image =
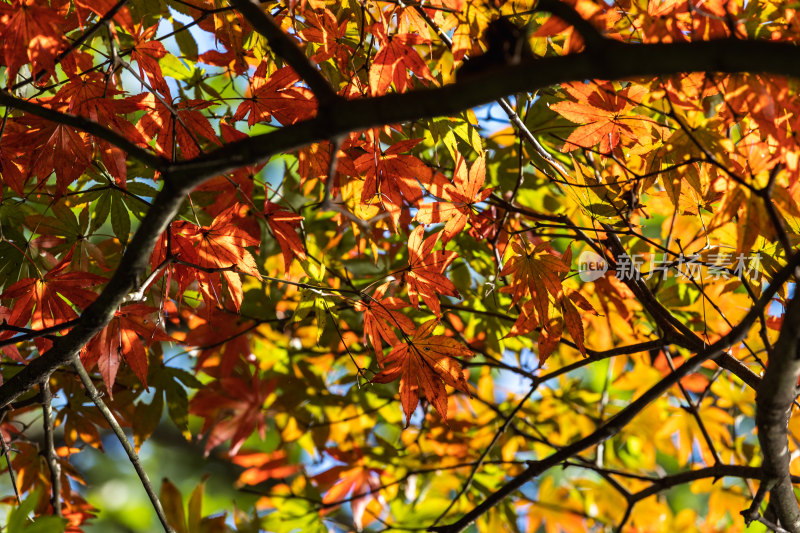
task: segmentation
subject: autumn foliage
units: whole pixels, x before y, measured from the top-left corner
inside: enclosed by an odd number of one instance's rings
[[[394,1],[2,0],[0,9],[0,342],[0,438],[6,532],[95,531],[251,532],[400,531],[800,531],[795,485],[800,475],[800,425],[793,409],[800,368],[800,304],[794,295],[800,262],[800,95],[800,22],[796,5],[779,1],[625,0]],[[115,440],[147,493],[149,519],[130,502],[107,500],[108,472],[91,467]],[[174,450],[204,466],[170,477],[160,470]]]

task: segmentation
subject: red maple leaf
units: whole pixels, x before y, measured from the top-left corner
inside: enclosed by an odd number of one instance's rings
[[[228,440],[232,441],[229,455],[236,455],[239,449],[248,437],[257,429],[262,439],[265,435],[266,425],[266,414],[264,410],[264,403],[276,387],[277,379],[260,379],[256,374],[249,378],[243,377],[230,377],[219,379],[205,385],[192,399],[189,406],[189,412],[205,419],[201,432],[207,436],[205,456],[215,447]]]
[[[56,177],[56,191],[59,196],[67,192],[68,187],[79,177],[92,161],[93,149],[88,135],[83,132],[69,126],[51,123],[46,123],[47,130],[43,130],[38,133],[46,132],[51,134],[35,153],[32,161],[33,171],[41,181],[46,181],[54,170]]]
[[[403,209],[404,201],[413,206],[418,206],[423,196],[421,185],[429,183],[433,175],[431,169],[416,156],[402,153],[408,151],[419,143],[422,139],[410,139],[397,142],[384,151],[379,144],[377,130],[372,130],[372,141],[366,147],[367,152],[354,160],[354,165],[359,175],[364,176],[364,182],[361,199],[362,204],[369,204],[375,195],[379,194],[379,200],[386,210],[390,213],[395,224],[399,225]]]
[[[117,3],[115,0],[74,0],[75,10],[82,28],[84,23],[90,16],[89,10],[100,17],[104,16],[114,8]],[[113,18],[116,23],[121,25],[124,29],[130,33],[134,33],[133,19],[127,6],[124,6],[117,11]]]
[[[86,75],[74,76],[71,81],[63,85],[52,99],[52,105],[65,106],[68,113],[86,117],[95,122],[106,125],[120,133],[133,142],[143,146],[147,146],[147,139],[125,116],[144,108],[146,95],[123,97],[124,93],[109,86],[106,79],[99,72],[91,72]],[[104,165],[120,185],[124,187],[127,173],[126,155],[121,149],[104,140],[90,137],[97,145]],[[89,149],[86,152],[91,159],[93,152]],[[74,164],[67,157],[65,165]],[[57,164],[62,159],[56,159]],[[53,127],[45,123],[48,128]]]
[[[372,26],[373,35],[375,35],[381,47],[373,59],[369,74],[371,95],[375,96],[384,95],[393,82],[397,92],[403,92],[411,87],[414,79],[427,80],[435,80],[425,62],[413,46],[425,44],[431,42],[418,34],[405,33],[388,36],[386,32],[386,23],[379,21]],[[411,71],[415,76],[409,76],[407,71]]]
[[[491,194],[492,188],[481,190],[485,179],[485,155],[480,155],[467,172],[467,163],[459,153],[456,162],[453,183],[446,182],[440,195],[447,201],[430,203],[421,206],[415,218],[424,224],[445,223],[442,235],[442,240],[444,244],[462,231],[468,220],[474,223],[478,217],[473,208],[475,204],[483,201]]]
[[[283,209],[278,205],[267,200],[265,206],[265,214],[267,222],[272,233],[279,245],[284,259],[285,267],[285,271],[288,272],[293,258],[296,257],[301,260],[305,260],[306,256],[303,244],[300,239],[296,230],[300,225],[303,220],[303,216]]]
[[[234,121],[242,120],[248,115],[248,125],[252,126],[257,123],[270,121],[273,117],[283,125],[289,125],[312,117],[316,112],[316,103],[310,90],[306,88],[296,86],[300,79],[296,72],[288,66],[278,69],[266,80],[266,69],[269,62],[265,60],[261,63],[253,76],[247,98],[239,105],[233,117]]]
[[[7,357],[18,362],[24,362],[23,358],[20,354],[17,347],[14,344],[3,346],[0,350]],[[0,306],[0,322],[8,322],[11,316],[11,310],[3,306]],[[0,339],[4,340],[13,336],[13,331],[0,335]],[[0,375],[0,380],[3,378]]]
[[[212,102],[201,100],[182,100],[169,109],[150,92],[142,102],[150,109],[137,123],[136,128],[146,137],[150,139],[156,139],[155,145],[159,152],[166,157],[175,158],[174,152],[178,146],[182,155],[186,160],[198,156],[201,152],[201,142],[203,138],[216,144],[220,144],[216,134],[208,119],[199,111],[214,104]],[[172,99],[167,88],[167,101]]]
[[[363,312],[364,328],[364,340],[369,340],[378,356],[382,356],[383,352],[382,339],[392,346],[398,345],[399,341],[394,331],[394,327],[400,329],[403,334],[412,332],[414,328],[413,322],[408,317],[396,311],[408,306],[407,302],[397,297],[384,297],[386,291],[389,286],[389,281],[377,288],[371,297],[364,301],[357,301],[354,307],[356,311]]]
[[[96,297],[96,293],[86,288],[108,281],[106,278],[85,272],[64,272],[72,259],[71,250],[56,266],[41,278],[25,278],[11,285],[0,295],[0,299],[12,299],[16,300],[8,320],[13,326],[24,327],[30,323],[30,328],[37,329],[50,327],[79,317],[74,307],[82,309],[89,305]]]
[[[81,357],[88,370],[97,365],[110,397],[122,358],[126,361],[143,385],[147,388],[147,375],[148,363],[145,348],[155,341],[169,341],[173,339],[158,329],[155,321],[150,318],[158,309],[142,304],[132,304],[120,308],[105,328],[88,343]]]
[[[10,147],[18,148],[22,145],[29,154],[30,161],[24,181],[31,175],[38,176],[40,181],[47,181],[55,171],[57,182],[57,195],[64,194],[68,186],[77,179],[91,162],[94,150],[92,137],[76,128],[66,125],[59,124],[31,115],[26,115],[14,121],[16,125],[26,126],[25,130],[14,126],[8,133]],[[60,101],[61,95],[51,98],[38,101],[58,110],[69,110],[68,103]]]
[[[242,197],[251,198],[254,190],[254,177],[267,163],[240,167],[228,174],[215,177],[204,182],[195,189],[195,193],[205,193],[213,202],[203,208],[211,215],[215,216],[226,209],[231,205],[240,201]],[[233,142],[248,137],[246,133],[238,130],[221,119],[219,126],[222,138],[227,143]],[[253,224],[258,224],[254,220]]]
[[[193,314],[191,308],[184,307],[180,312],[188,327],[186,334],[179,333],[173,334],[186,344],[199,347],[197,358],[196,368],[220,377],[229,377],[241,362],[251,363],[252,352],[250,338],[246,333],[252,330],[253,325],[252,321],[237,318],[231,312],[212,306],[196,310],[197,314]],[[179,315],[176,307],[170,312],[176,319]]]
[[[565,327],[572,337],[580,352],[586,356],[586,350],[584,342],[584,331],[581,313],[578,308],[586,312],[597,315],[596,311],[583,295],[576,291],[572,290],[565,290],[560,298],[556,302],[564,318]]]
[[[388,383],[400,377],[400,398],[408,425],[411,416],[418,404],[421,391],[446,422],[448,406],[445,384],[469,394],[469,386],[464,373],[455,357],[472,357],[472,352],[466,346],[454,339],[443,335],[431,335],[438,322],[434,319],[421,325],[415,332],[409,341],[395,346],[382,362],[388,366],[373,378],[371,382]]]
[[[433,250],[441,236],[441,232],[434,234],[423,240],[424,226],[417,226],[410,235],[408,243],[409,255],[409,263],[408,270],[403,274],[408,285],[408,293],[411,303],[419,309],[419,298],[438,316],[442,315],[437,295],[460,297],[454,284],[443,273],[458,255],[455,251]]]
[[[151,88],[158,91],[167,97],[170,93],[158,60],[164,57],[167,53],[166,49],[160,41],[153,39],[158,28],[158,23],[146,29],[141,25],[136,25],[135,39],[131,51],[131,58],[135,61],[138,68],[140,77],[149,81]]]
[[[248,208],[241,204],[234,204],[216,216],[210,225],[201,227],[185,222],[179,222],[172,225],[172,241],[178,257],[182,260],[211,271],[206,272],[188,267],[192,271],[185,274],[198,281],[207,301],[219,302],[219,295],[216,290],[220,274],[224,277],[235,308],[239,309],[243,296],[239,272],[251,275],[260,280],[261,276],[254,259],[246,248],[259,245],[260,240],[237,225],[244,218],[243,214]]]
[[[3,42],[4,63],[7,67],[6,79],[11,81],[15,78],[20,67],[30,62],[34,73],[42,69],[52,73],[55,68],[55,58],[64,43],[65,37],[64,25],[66,21],[65,17],[46,4],[35,0],[15,0],[10,4],[0,4],[0,34],[4,35]]]
[[[29,177],[30,161],[30,141],[25,135],[30,131],[16,120],[7,118],[5,133],[0,139],[0,171],[4,184],[8,185],[17,195],[23,195],[25,184]]]

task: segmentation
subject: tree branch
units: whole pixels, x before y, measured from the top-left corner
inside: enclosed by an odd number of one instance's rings
[[[39,357],[33,360],[17,374],[0,386],[0,409],[37,384],[48,378],[51,373],[61,366],[70,362],[83,346],[105,327],[114,315],[115,310],[122,304],[127,296],[138,287],[138,280],[143,277],[151,253],[159,237],[178,211],[189,189],[173,186],[170,179],[165,179],[163,188],[156,196],[150,209],[143,219],[139,228],[129,243],[116,271],[97,299],[84,310],[78,322],[69,333],[54,340],[52,348]]]
[[[156,170],[160,170],[168,164],[167,160],[158,156],[147,150],[136,145],[121,134],[83,117],[60,112],[30,101],[18,98],[0,89],[0,105],[19,110],[55,123],[66,125],[90,134],[111,144],[121,149],[134,158]]]
[[[558,0],[539,0],[536,5],[535,10],[538,11],[548,12],[562,20],[573,26],[586,43],[587,48],[594,48],[602,45],[604,38],[598,30],[590,22],[585,19],[570,5]]]
[[[715,72],[759,72],[800,77],[800,48],[791,44],[761,41],[729,39],[686,43],[631,44],[605,39],[592,53],[584,52],[567,56],[542,58],[494,69],[440,88],[422,89],[407,93],[343,101],[323,115],[300,123],[231,143],[194,159],[172,164],[168,170],[185,184],[197,184],[209,177],[245,166],[265,161],[273,154],[291,150],[341,134],[387,124],[394,124],[426,117],[444,116],[493,101],[504,95],[531,91],[565,82],[592,79],[623,79],[632,77],[668,75],[684,72],[704,71]]]
[[[53,513],[57,516],[62,516],[61,487],[61,469],[56,454],[54,440],[54,432],[52,416],[52,396],[48,379],[41,383],[42,407],[43,423],[45,442],[45,457],[50,471],[51,485],[51,501],[53,509]]]
[[[258,33],[266,37],[273,52],[286,61],[305,82],[314,93],[321,107],[327,106],[337,100],[341,99],[332,88],[330,84],[296,44],[275,22],[271,15],[263,10],[260,5],[249,0],[230,0],[231,5],[240,12]]]
[[[778,339],[775,345],[756,395],[756,424],[763,457],[762,469],[765,477],[762,482],[771,493],[771,502],[775,507],[782,527],[795,533],[800,531],[800,513],[790,477],[790,455],[788,446],[787,427],[792,406],[797,393],[797,382],[800,375],[800,300],[796,291],[786,310]]]

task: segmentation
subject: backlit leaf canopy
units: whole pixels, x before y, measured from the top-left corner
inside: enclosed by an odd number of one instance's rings
[[[3,0],[0,4],[0,381],[3,523],[6,531],[172,531],[177,532],[456,531],[800,531],[796,494],[800,435],[795,398],[799,374],[800,304],[794,296],[799,264],[800,60],[798,6],[776,1],[427,0],[423,2],[371,0]]]

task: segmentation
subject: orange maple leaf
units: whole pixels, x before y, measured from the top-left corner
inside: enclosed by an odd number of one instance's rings
[[[414,333],[410,340],[393,348],[382,362],[388,366],[371,380],[376,383],[388,383],[400,377],[399,393],[408,426],[411,417],[419,402],[420,389],[446,422],[448,406],[445,384],[467,393],[471,392],[463,370],[455,357],[469,357],[473,355],[470,349],[456,340],[443,335],[432,335],[438,320],[432,319],[420,326]]]
[[[348,19],[338,24],[334,14],[329,9],[325,8],[321,13],[310,11],[305,15],[305,21],[308,26],[297,33],[307,42],[323,44],[310,59],[318,64],[334,57],[338,66],[343,72],[347,71],[348,67],[354,52],[353,48],[344,41],[347,33]]]
[[[590,84],[577,83],[563,84],[564,88],[577,102],[563,101],[549,107],[575,124],[583,124],[570,134],[561,150],[566,153],[579,148],[589,148],[599,144],[599,152],[606,154],[611,153],[619,144],[623,137],[635,142],[650,137],[648,129],[642,122],[642,116],[625,116],[648,91],[644,86],[632,85],[620,91],[616,91],[612,83]]]
[[[0,5],[0,33],[4,36],[3,43],[4,63],[8,68],[7,79],[11,81],[15,78],[20,67],[30,62],[34,73],[42,69],[52,72],[55,68],[55,57],[65,41],[65,17],[46,4],[35,0],[15,0],[10,5],[4,4]]]
[[[411,319],[396,311],[409,305],[406,301],[396,297],[383,297],[389,285],[388,281],[376,289],[374,293],[367,302],[359,301],[355,303],[354,310],[364,313],[364,340],[369,340],[377,354],[382,355],[383,351],[382,340],[384,340],[392,346],[398,345],[399,341],[393,329],[398,327],[404,334],[413,331],[414,327]]]
[[[520,306],[518,318],[512,326],[509,332],[505,337],[512,337],[527,334],[534,331],[540,324],[539,318],[536,313],[535,305],[533,300],[527,300]]]
[[[366,517],[368,522],[364,522],[364,513],[370,501],[377,499],[385,504],[380,493],[381,484],[380,477],[384,472],[369,465],[361,449],[356,447],[351,450],[344,450],[337,448],[330,448],[325,451],[336,460],[347,464],[347,466],[338,465],[326,471],[316,475],[313,479],[321,491],[328,489],[322,501],[326,505],[320,508],[320,516],[331,512],[337,508],[339,504],[349,501],[354,523],[360,531],[375,518],[371,516]]]
[[[240,475],[236,483],[237,486],[250,485],[256,485],[269,479],[280,479],[285,478],[295,473],[300,469],[300,465],[294,464],[288,464],[288,457],[285,450],[279,449],[273,452],[267,453],[256,451],[240,451],[236,456],[232,458],[232,462],[246,469]]]
[[[413,305],[419,309],[419,298],[438,316],[441,316],[441,312],[438,295],[460,297],[455,285],[443,273],[458,255],[455,251],[433,251],[443,232],[434,234],[423,240],[424,226],[417,226],[410,235],[408,243],[409,255],[409,265],[403,276],[408,284],[408,296]]]
[[[90,341],[82,355],[82,360],[89,371],[97,364],[109,395],[112,396],[112,390],[121,361],[123,357],[142,384],[147,387],[148,362],[145,347],[156,341],[169,341],[174,340],[156,327],[156,322],[147,318],[155,313],[158,309],[142,304],[132,304],[120,308],[106,327]]]
[[[316,103],[310,90],[303,87],[294,86],[300,81],[299,75],[289,67],[279,69],[266,78],[266,69],[269,62],[265,60],[257,69],[252,79],[248,97],[238,107],[233,117],[234,122],[240,120],[249,115],[247,125],[252,126],[257,123],[270,121],[272,117],[284,125],[290,125],[312,117],[316,112]]]
[[[582,18],[609,36],[614,35],[613,25],[621,16],[616,10],[608,9],[605,5],[597,3],[591,0],[560,0],[565,3],[572,6]],[[556,15],[552,15],[533,33],[533,37],[548,37],[563,33],[566,37],[563,46],[563,53],[578,53],[584,46],[584,40],[580,33],[570,24]]]
[[[416,79],[427,80],[433,80],[434,78],[425,62],[412,46],[429,43],[429,40],[417,34],[404,33],[387,36],[384,23],[379,22],[373,25],[372,29],[380,44],[381,48],[374,58],[371,65],[369,75],[371,94],[377,96],[385,94],[393,82],[398,92],[403,92],[412,86],[412,80]],[[415,76],[409,76],[407,71],[411,71]]]
[[[456,162],[453,183],[445,183],[441,195],[447,201],[430,203],[421,206],[415,218],[424,224],[445,223],[441,239],[445,243],[462,231],[468,220],[475,220],[477,216],[473,209],[474,204],[484,201],[491,193],[492,188],[481,190],[485,180],[485,155],[480,155],[467,172],[467,163],[459,153]]]
[[[296,257],[301,260],[305,260],[306,256],[303,244],[296,231],[303,220],[303,216],[283,209],[278,205],[267,200],[265,207],[265,214],[267,222],[272,233],[279,245],[284,259],[285,267],[285,271],[288,272],[293,258]]]
[[[424,196],[420,183],[425,184],[429,183],[433,175],[431,169],[422,161],[414,155],[402,153],[410,150],[423,139],[410,139],[396,142],[385,151],[381,148],[377,132],[373,136],[374,142],[370,142],[366,147],[367,152],[356,158],[353,162],[356,170],[364,179],[361,200],[362,204],[368,205],[377,193],[380,202],[390,214],[395,224],[399,225],[403,209],[404,201],[413,206],[418,206]]]
[[[558,275],[559,272],[568,272],[570,268],[548,250],[549,245],[545,243],[538,244],[530,252],[519,241],[514,241],[511,248],[517,254],[510,259],[500,273],[501,277],[513,273],[514,283],[507,287],[503,287],[503,292],[512,292],[512,303],[516,304],[526,293],[530,294],[536,306],[536,310],[540,321],[545,321],[548,316],[549,302],[548,293],[557,298],[562,294],[562,282]]]

